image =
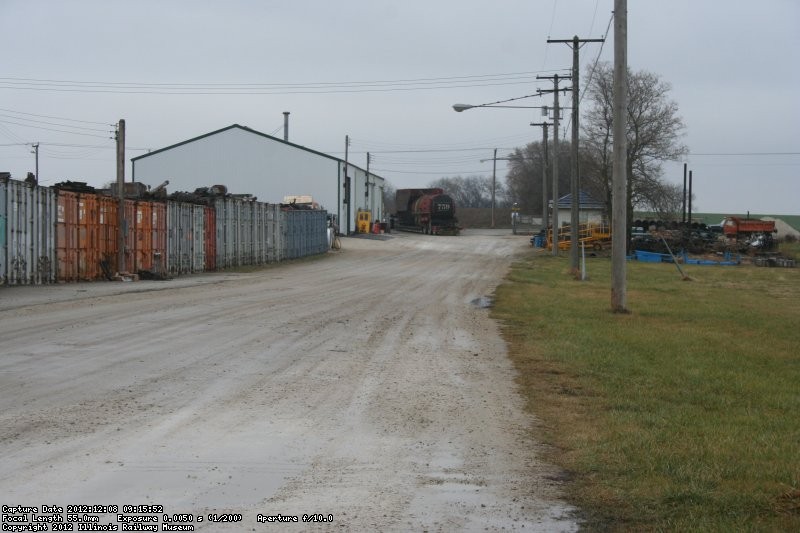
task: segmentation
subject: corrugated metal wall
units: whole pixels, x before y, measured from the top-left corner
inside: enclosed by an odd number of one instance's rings
[[[20,181],[8,180],[0,183],[0,281],[5,284],[38,284],[55,282],[56,272],[55,224],[56,214],[56,201],[55,192],[48,188],[36,187]]]
[[[85,194],[63,191],[58,191],[57,196],[57,216],[56,225],[57,278],[59,282],[104,279],[103,266],[111,274],[117,270],[117,222],[118,202],[113,198],[91,194]]]
[[[281,226],[283,245],[283,259],[294,259],[324,252],[328,249],[326,211],[306,211],[298,210],[280,212],[284,222]]]
[[[278,205],[230,198],[215,201],[216,231],[216,267],[219,269],[276,262],[285,259],[283,230],[281,224],[287,223]],[[322,213],[325,222],[326,211],[298,211],[308,215]],[[320,231],[325,232],[324,226]]]
[[[172,202],[125,200],[126,223],[125,242],[126,271],[133,272],[143,270],[173,275],[269,263],[323,253],[328,249],[326,211],[282,211],[278,205],[233,198],[220,198],[211,206]],[[0,181],[0,284],[33,284],[104,279],[118,271],[117,258],[118,201],[114,198],[90,193],[77,193],[30,185],[16,180]]]

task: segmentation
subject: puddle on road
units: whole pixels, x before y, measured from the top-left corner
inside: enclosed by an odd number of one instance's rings
[[[472,305],[481,309],[491,308],[494,304],[494,300],[493,297],[487,296],[481,296],[470,301]]]

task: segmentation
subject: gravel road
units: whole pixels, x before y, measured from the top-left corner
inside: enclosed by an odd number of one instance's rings
[[[284,529],[287,525],[259,522],[278,515],[300,518],[289,530],[374,531],[477,531],[492,530],[575,531],[574,510],[560,499],[559,470],[541,462],[530,429],[534,421],[524,411],[498,326],[478,304],[502,278],[514,256],[528,249],[526,237],[469,233],[455,238],[402,234],[384,240],[345,238],[343,250],[319,258],[248,272],[192,276],[164,282],[106,283],[0,288],[0,505],[97,505],[161,505],[165,514],[192,513],[195,531],[255,531]],[[222,524],[209,521],[209,514],[241,516],[241,522]],[[302,523],[303,514],[333,522]],[[101,523],[115,523],[115,514],[101,515]]]

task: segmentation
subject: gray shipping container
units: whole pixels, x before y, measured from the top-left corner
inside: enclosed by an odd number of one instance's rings
[[[290,210],[282,212],[283,254],[283,259],[294,259],[316,254],[324,253],[328,250],[327,227],[327,211],[299,210]]]
[[[167,242],[167,271],[172,275],[205,271],[207,269],[205,255],[205,238],[207,229],[205,227],[204,206],[178,202],[167,202],[168,229]],[[209,231],[216,231],[213,227]]]
[[[39,284],[55,282],[57,262],[55,240],[57,204],[55,190],[47,187],[41,187],[15,180],[5,180],[0,183],[0,284]]]

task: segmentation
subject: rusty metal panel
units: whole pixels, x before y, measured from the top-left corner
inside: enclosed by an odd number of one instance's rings
[[[7,180],[0,183],[0,281],[5,284],[39,284],[56,282],[56,275],[55,223],[56,219],[56,195],[53,189],[31,185],[17,180]]]
[[[216,228],[216,211],[214,207],[208,206],[204,206],[204,236],[205,260],[204,269],[209,271],[216,270],[216,262],[217,248],[216,239],[217,235]]]
[[[99,195],[59,191],[57,199],[57,214],[56,235],[59,281],[72,281],[105,279],[106,275],[104,268],[112,275],[117,269],[117,201],[113,198]]]
[[[57,228],[56,232],[58,281],[76,281],[80,279],[78,236],[78,194],[59,190],[57,204]]]
[[[107,269],[112,274],[118,270],[117,262],[118,240],[118,214],[119,200],[113,197],[97,195],[96,198],[96,218],[93,219],[95,223],[93,228],[94,236],[94,243],[97,249],[97,256],[100,261],[104,261]],[[102,264],[100,264],[101,270],[95,279],[105,279],[105,274],[102,270]]]
[[[131,272],[146,270],[161,273],[167,268],[164,263],[166,254],[167,235],[166,207],[165,203],[144,201],[125,200],[125,220],[127,228],[125,235],[125,243],[126,271]]]
[[[167,230],[168,226],[166,204],[162,202],[153,202],[151,205],[152,223],[151,227],[152,239],[152,249],[150,270],[157,273],[162,274],[166,272]]]

